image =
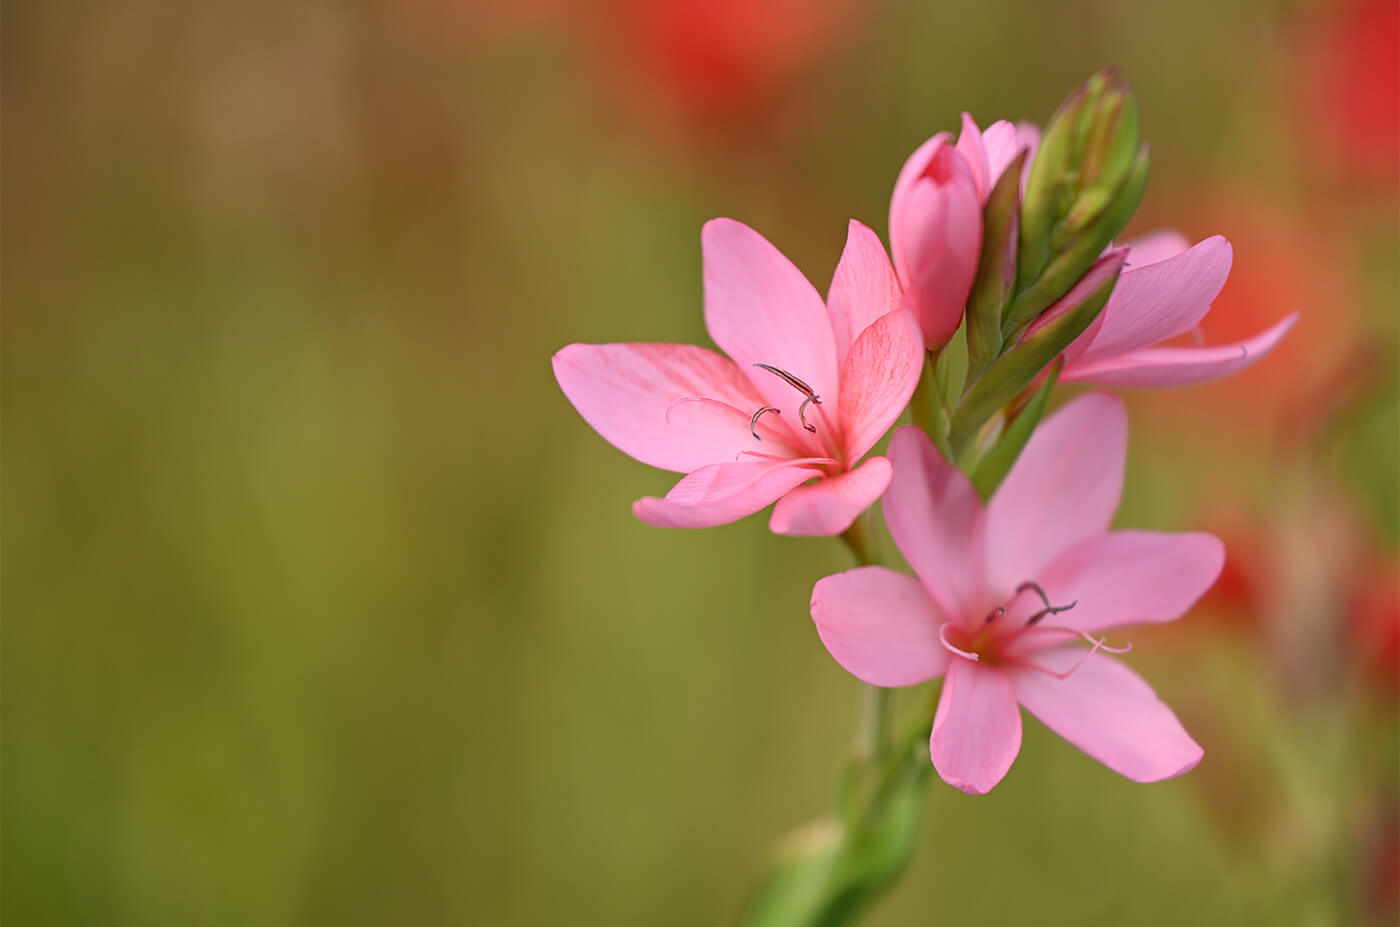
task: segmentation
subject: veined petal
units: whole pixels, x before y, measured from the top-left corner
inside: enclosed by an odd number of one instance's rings
[[[883,502],[883,512],[892,535],[903,556],[951,621],[964,620],[982,605],[984,510],[980,499],[966,475],[945,460],[922,430],[908,425],[897,430],[890,445],[895,474]]]
[[[1035,578],[1053,603],[1077,602],[1074,608],[1046,618],[1045,624],[1091,633],[1125,625],[1168,622],[1180,617],[1214,584],[1224,564],[1225,546],[1212,535],[1201,533],[1164,533],[1137,531],[1115,531],[1088,538],[1060,554]],[[1028,633],[1022,636],[1029,646],[1038,639],[1049,645],[1064,643],[1061,637]]]
[[[1173,387],[1203,384],[1219,379],[1249,367],[1274,347],[1297,321],[1299,314],[1293,313],[1263,332],[1247,340],[1228,345],[1207,347],[1162,347],[1141,349],[1091,363],[1076,361],[1067,364],[1060,377],[1060,382],[1091,382],[1104,385],[1127,387]]]
[[[706,397],[740,410],[756,410],[763,401],[734,363],[713,351],[692,345],[644,343],[594,345],[573,343],[554,354],[552,365],[560,387],[585,421],[614,446],[645,464],[687,473],[707,464],[732,460],[739,451],[754,449],[755,444],[742,414],[733,417],[715,409],[687,409],[668,420],[668,407],[677,400],[689,397]]]
[[[924,351],[922,337],[916,320],[910,312],[900,308],[877,319],[862,332],[851,348],[842,370],[839,417],[845,441],[846,459],[851,462],[859,460],[897,420],[912,396],[922,371]]]
[[[1084,539],[1106,531],[1120,499],[1127,444],[1127,416],[1122,402],[1107,393],[1089,393],[1074,400],[1049,417],[1035,432],[987,507],[985,551],[988,593],[1003,599],[1021,582],[1034,578],[1061,552]]]
[[[969,794],[985,794],[1002,780],[1019,753],[1022,733],[1020,713],[1010,680],[1003,672],[962,658],[950,659],[931,733],[930,752],[935,769],[945,782]]]
[[[1033,661],[1051,672],[1064,673],[1083,661],[1063,679],[1032,668],[1017,668],[1009,671],[1017,700],[1054,732],[1102,764],[1136,782],[1152,782],[1177,776],[1197,766],[1204,752],[1146,682],[1120,662],[1099,652],[1085,659],[1083,648],[1065,648],[1036,654]]]
[[[892,473],[890,462],[884,457],[872,457],[855,470],[824,478],[812,484],[798,486],[778,500],[770,520],[770,529],[778,534],[793,536],[834,536],[849,528],[857,516],[877,500],[889,484]]]
[[[759,461],[715,464],[699,468],[678,482],[663,499],[648,497],[638,500],[633,506],[634,513],[641,521],[660,527],[692,528],[709,527],[730,523],[760,510],[805,481],[822,474],[815,466],[820,460],[801,459],[790,461]]]
[[[899,307],[902,297],[902,292],[893,268],[881,242],[874,232],[858,221],[850,220],[848,228],[848,238],[830,287],[827,305],[836,345],[838,366],[844,365],[851,346],[874,321]]]
[[[920,684],[943,673],[950,657],[937,638],[940,618],[929,595],[916,578],[879,566],[867,566],[819,579],[812,592],[811,613],[823,644],[836,661],[851,674],[871,685],[896,687]]]
[[[1188,250],[1191,246],[1190,241],[1178,231],[1171,229],[1163,229],[1123,243],[1130,248],[1126,264],[1127,268],[1136,268],[1159,262],[1176,256]]]
[[[1125,269],[1100,317],[1089,343],[1072,345],[1066,352],[1067,363],[1090,364],[1158,343],[1189,331],[1205,316],[1228,276],[1232,260],[1232,248],[1222,236],[1214,236],[1175,256],[1157,262]],[[1128,259],[1133,259],[1134,251],[1129,250]]]
[[[781,379],[753,366],[761,362],[785,371],[809,385],[824,402],[834,407],[840,394],[835,342],[825,303],[803,274],[777,249],[753,229],[729,218],[708,221],[702,231],[705,317],[708,330],[718,345],[733,359],[768,404],[781,410],[793,422],[804,396]]]

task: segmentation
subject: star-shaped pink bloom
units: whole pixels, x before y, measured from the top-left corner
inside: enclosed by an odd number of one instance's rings
[[[698,346],[644,343],[566,346],[552,358],[558,384],[583,418],[614,446],[646,464],[687,474],[662,499],[645,497],[634,504],[634,513],[645,522],[662,527],[705,527],[733,522],[777,501],[769,526],[780,534],[822,536],[838,534],[883,493],[891,478],[891,463],[881,456],[861,459],[895,421],[911,398],[922,368],[922,343],[915,318],[900,307],[901,291],[883,247],[870,229],[853,220],[826,302],[788,259],[755,231],[732,219],[715,219],[702,232],[705,315],[708,332],[729,358]]]
[[[887,687],[909,686],[946,674],[931,734],[932,762],[944,781],[968,793],[983,794],[1000,782],[1020,750],[1022,705],[1055,732],[1100,762],[1134,781],[1155,781],[1181,774],[1198,764],[1203,752],[1143,679],[1106,653],[1102,632],[1125,625],[1171,621],[1185,613],[1212,584],[1223,566],[1224,547],[1213,535],[1107,530],[1121,492],[1126,443],[1126,414],[1120,400],[1099,392],[1080,397],[1046,420],[985,508],[966,476],[944,460],[922,432],[909,426],[896,432],[890,450],[896,472],[883,504],[891,532],[918,579],[883,567],[863,567],[824,578],[815,585],[810,609],[821,639],[838,663],[866,683]]]

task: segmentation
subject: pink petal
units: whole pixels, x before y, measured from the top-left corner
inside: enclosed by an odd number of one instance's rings
[[[1183,253],[1191,247],[1190,241],[1178,231],[1168,229],[1151,233],[1124,243],[1130,250],[1127,262],[1127,267],[1140,267],[1159,262]]]
[[[901,309],[888,313],[867,327],[856,340],[847,357],[842,371],[839,416],[844,435],[846,459],[853,462],[860,459],[892,426],[909,402],[922,372],[924,354],[922,337],[916,321],[910,312]]]
[[[770,529],[779,534],[793,536],[831,536],[839,534],[849,528],[857,516],[877,500],[889,484],[892,473],[890,462],[882,457],[872,457],[855,470],[797,487],[778,500],[770,521]]]
[[[1172,258],[1124,270],[1086,345],[1082,337],[1066,352],[1067,366],[1091,364],[1166,340],[1189,331],[1206,315],[1228,276],[1232,260],[1232,247],[1223,237],[1215,236]],[[1130,251],[1128,257],[1130,262],[1136,252]]]
[[[811,614],[824,645],[841,667],[868,684],[889,687],[920,684],[943,673],[950,657],[939,641],[938,630],[940,619],[926,591],[915,578],[883,567],[869,566],[829,576],[817,581],[812,593]]]
[[[1062,382],[1078,381],[1125,387],[1171,387],[1195,385],[1214,381],[1249,367],[1274,347],[1297,321],[1299,315],[1295,312],[1253,338],[1229,345],[1209,347],[1172,347],[1150,348],[1129,352],[1093,363],[1074,362],[1065,366],[1060,378]]]
[[[1032,125],[1028,132],[1007,121],[994,122],[983,132],[969,114],[964,112],[962,116],[962,127],[956,147],[968,165],[980,200],[985,202],[992,188],[1000,178],[1006,167],[1023,148],[1033,149],[1040,135]],[[1029,158],[1023,171],[1022,188],[1030,163]]]
[[[980,253],[982,229],[980,200],[966,162],[947,141],[947,135],[939,135],[927,142],[908,160],[897,181],[891,207],[891,243],[895,267],[904,289],[906,302],[918,319],[927,347],[931,349],[945,345],[960,324]]]
[[[821,474],[810,459],[780,462],[760,461],[714,464],[698,469],[678,482],[663,499],[648,497],[638,500],[633,506],[634,513],[641,521],[660,527],[692,528],[709,527],[733,522],[763,508],[805,481]]]
[[[732,219],[715,219],[705,224],[702,234],[706,325],[715,342],[734,360],[769,405],[781,410],[785,420],[795,421],[804,395],[772,374],[754,367],[759,362],[784,370],[807,384],[828,404],[835,407],[839,394],[835,341],[824,301],[804,276],[786,257],[754,230]]]
[[[904,224],[910,192],[926,169],[932,156],[949,144],[952,135],[943,131],[927,140],[914,151],[902,166],[896,179],[892,193],[889,220],[891,235],[891,255],[897,270],[906,262],[897,241],[894,230]]]
[[[1021,741],[1021,718],[1010,680],[1003,672],[962,658],[950,659],[932,730],[930,748],[933,765],[945,782],[969,794],[985,794],[1002,780],[1019,752]]]
[[[607,441],[636,459],[653,466],[687,473],[709,463],[733,460],[738,452],[757,448],[744,417],[762,404],[760,397],[734,363],[713,351],[690,345],[637,343],[593,345],[573,343],[554,355],[552,363],[560,387],[583,418]],[[686,403],[674,407],[668,424],[668,408],[676,399],[705,396],[741,410],[739,415],[727,414],[710,404]]]
[[[1138,675],[1118,661],[1101,653],[1092,655],[1063,679],[1030,668],[1015,669],[1011,674],[1016,698],[1051,730],[1099,762],[1134,781],[1149,782],[1175,777],[1197,766],[1204,750],[1189,736],[1173,713]],[[1067,648],[1035,655],[1035,662],[1050,670],[1064,673],[1084,657],[1082,648]]]
[[[898,307],[902,299],[902,292],[893,268],[880,240],[870,228],[852,219],[848,227],[848,238],[834,275],[827,302],[827,307],[834,335],[839,366],[844,364],[852,343],[877,319]]]
[[[960,621],[981,607],[983,565],[981,558],[984,519],[982,503],[967,476],[946,461],[921,429],[908,425],[897,430],[891,442],[890,455],[894,464],[894,476],[884,498],[883,509],[891,534],[903,556],[951,620]]]
[[[989,126],[983,135],[983,142],[987,155],[989,185],[988,194],[1009,164],[1022,149],[1027,150],[1029,154],[1023,166],[1020,181],[1020,188],[1023,193],[1033,157],[1039,142],[1040,134],[1038,127],[1030,123],[1012,124],[1006,121],[998,121]]]
[[[972,176],[979,198],[984,202],[996,178],[989,178],[988,156],[984,142],[984,135],[971,115],[964,111],[962,115],[961,129],[956,144],[956,149],[966,163]]]
[[[1224,545],[1210,534],[1115,531],[1089,538],[1061,553],[1035,578],[1055,605],[1077,602],[1073,609],[1045,618],[1042,626],[1058,626],[1091,633],[1125,625],[1169,622],[1185,614],[1214,583],[1224,565]],[[1027,633],[1022,639],[1051,646],[1064,642],[1061,636]]]
[[[1008,598],[1015,586],[1036,576],[1060,553],[1083,539],[1106,532],[1121,495],[1127,440],[1127,417],[1122,401],[1106,393],[1088,393],[1073,400],[1041,423],[987,507],[986,522],[987,589],[997,599]],[[897,456],[895,486],[899,481]]]

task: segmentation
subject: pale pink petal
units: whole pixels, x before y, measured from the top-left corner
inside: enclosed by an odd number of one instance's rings
[[[984,202],[996,178],[989,178],[988,157],[983,133],[969,113],[963,112],[960,132],[955,147],[966,163],[972,176],[979,198]],[[997,124],[988,129],[989,134]]]
[[[856,340],[846,359],[842,372],[839,417],[844,437],[846,459],[853,462],[860,459],[891,427],[909,403],[922,372],[924,355],[922,337],[916,321],[909,311],[901,309],[886,314],[867,327]]]
[[[663,500],[648,496],[633,504],[634,514],[644,522],[660,527],[691,528],[709,527],[733,522],[763,508],[805,481],[821,474],[809,460],[775,462],[749,461],[705,466],[686,476],[669,491]]]
[[[890,462],[882,457],[872,457],[855,470],[797,487],[778,500],[770,520],[770,527],[775,533],[792,536],[832,536],[848,529],[857,516],[877,500],[889,484],[892,473]]]
[[[907,210],[909,193],[926,169],[932,156],[948,145],[952,137],[948,132],[941,132],[927,140],[914,151],[902,166],[898,174],[892,191],[889,221],[891,240],[891,257],[897,270],[905,265],[905,257],[901,252],[895,229],[903,226]]]
[[[1249,367],[1274,347],[1297,321],[1298,316],[1295,312],[1253,338],[1226,346],[1146,348],[1088,364],[1077,362],[1066,365],[1060,377],[1061,382],[1091,382],[1106,385],[1128,387],[1171,387],[1195,385],[1214,381]]]
[[[1019,752],[1022,733],[1020,714],[1010,680],[1004,672],[961,658],[953,658],[949,662],[931,734],[930,751],[934,767],[945,782],[969,794],[985,794],[1002,780]]]
[[[1029,123],[1012,124],[1006,121],[999,121],[990,125],[983,135],[983,142],[987,156],[989,183],[987,193],[993,188],[1007,167],[1020,151],[1026,149],[1029,153],[1023,165],[1020,181],[1020,188],[1023,193],[1040,135],[1038,127]]]
[[[1031,125],[1028,132],[1005,120],[994,122],[983,132],[969,114],[964,112],[962,118],[962,127],[956,147],[969,166],[980,200],[984,202],[1008,165],[1020,151],[1027,148],[1033,151],[1038,138],[1038,130]],[[1023,170],[1022,187],[1031,162],[1028,158]]]
[[[891,242],[894,264],[908,304],[918,319],[928,349],[945,345],[961,322],[963,309],[976,272],[982,237],[981,204],[967,163],[947,141],[947,135],[938,135],[923,146],[908,160],[897,181],[891,207]]]
[[[1106,531],[1120,499],[1127,444],[1127,418],[1123,402],[1107,393],[1091,393],[1078,397],[1046,419],[1035,432],[987,507],[986,519],[987,590],[996,598],[1005,599],[1020,582],[1034,579],[1058,554],[1082,540]],[[899,481],[897,456],[895,486]]]
[[[753,366],[761,362],[783,370],[809,385],[825,402],[835,406],[839,394],[835,341],[824,301],[804,276],[783,254],[753,229],[729,218],[707,221],[702,232],[705,317],[708,330],[718,345],[735,361],[764,398],[766,404],[780,409],[785,417],[795,422],[803,394],[773,375]]]
[[[586,422],[615,447],[649,465],[687,473],[706,464],[733,460],[738,451],[756,449],[745,417],[762,404],[760,397],[733,362],[712,351],[691,345],[637,343],[633,344],[569,345],[554,355],[552,365],[560,387]],[[675,407],[668,423],[668,408],[677,400],[689,397],[708,397],[739,410],[741,414],[730,415],[710,404],[686,403],[694,408]]]
[[[946,461],[921,429],[908,425],[896,431],[889,449],[895,473],[883,502],[884,516],[899,550],[950,619],[962,622],[982,606],[983,546],[984,516],[982,503],[967,476]]]
[[[1084,365],[1111,358],[1175,337],[1195,327],[1206,314],[1228,277],[1232,259],[1231,245],[1224,237],[1214,236],[1175,256],[1159,262],[1123,270],[1093,332],[1084,333],[1093,339],[1085,345],[1082,336],[1066,352],[1067,364]]]
[[[811,613],[824,646],[844,669],[868,684],[889,687],[916,685],[940,675],[948,665],[949,655],[939,642],[938,629],[941,619],[927,593],[915,578],[883,567],[868,566],[825,577],[816,583],[811,597]]]
[[[833,278],[827,302],[837,351],[838,366],[844,364],[852,344],[874,321],[901,305],[902,293],[893,268],[881,242],[871,229],[852,219],[848,227],[848,238]]]
[[[1177,776],[1197,766],[1204,750],[1188,735],[1174,714],[1137,674],[1112,657],[1099,653],[1088,657],[1064,679],[1027,667],[1010,671],[1016,699],[1051,730],[1106,766],[1136,782],[1152,782]],[[1067,648],[1035,655],[1035,663],[1060,674],[1069,671],[1085,656],[1081,648]]]
[[[1159,262],[1183,253],[1191,247],[1190,240],[1176,230],[1167,229],[1157,231],[1123,243],[1130,249],[1127,261],[1127,267],[1140,267]]]
[[[1073,609],[1046,617],[1040,627],[1063,627],[1090,633],[1126,625],[1167,622],[1183,616],[1214,583],[1224,564],[1225,551],[1221,542],[1210,534],[1115,531],[1089,538],[1061,553],[1035,578],[1053,604],[1077,603]],[[1029,631],[1021,637],[1028,646],[1056,646],[1065,639],[1051,632],[1040,635]]]

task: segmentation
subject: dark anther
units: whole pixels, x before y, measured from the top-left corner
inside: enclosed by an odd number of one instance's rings
[[[756,433],[756,427],[761,416],[769,411],[780,415],[780,410],[774,407],[769,407],[765,406],[757,410],[751,418],[751,433],[755,439],[760,441],[763,439]]]
[[[985,619],[985,624],[990,624],[998,617],[1005,614],[1005,608],[1000,606],[988,613]]]
[[[1077,604],[1077,600],[1062,606],[1053,606],[1042,588],[1036,582],[1028,581],[1019,585],[1015,591],[1019,594],[1029,589],[1034,591],[1041,599],[1045,606],[1042,610],[1032,615],[1026,622],[1027,626],[1032,626],[1048,615],[1057,614],[1074,608]]]
[[[799,419],[804,429],[812,433],[817,431],[816,427],[806,422],[804,413],[808,404],[822,405],[820,398],[806,382],[786,371],[764,363],[757,363],[753,365],[774,374],[806,397],[799,408]]]

